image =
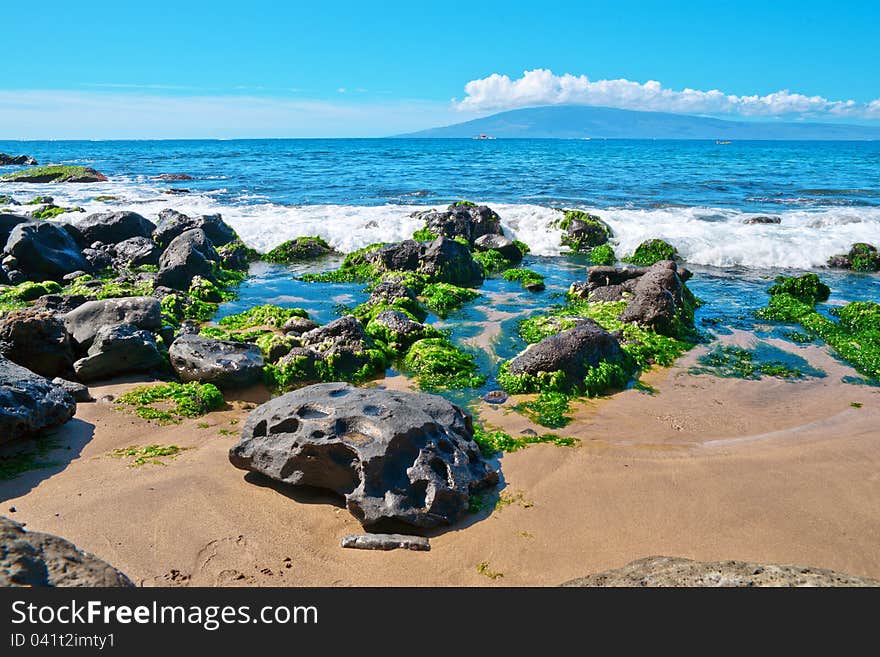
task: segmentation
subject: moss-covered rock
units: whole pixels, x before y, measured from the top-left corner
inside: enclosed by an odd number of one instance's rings
[[[485,377],[478,372],[478,367],[473,356],[461,349],[445,338],[428,338],[416,342],[411,346],[404,360],[404,366],[416,379],[422,390],[434,390],[446,388],[469,388],[478,387],[485,382]]]
[[[568,246],[575,252],[588,251],[595,247],[606,243],[613,235],[613,231],[600,217],[578,210],[568,210],[563,213],[563,218],[557,222],[557,226],[565,232],[560,240],[562,244]]]
[[[38,183],[61,182],[72,183],[107,182],[106,176],[91,168],[80,166],[58,165],[46,165],[12,172],[0,176],[0,182],[15,182]]]
[[[642,266],[650,266],[658,262],[665,260],[674,260],[678,258],[677,250],[667,242],[661,239],[656,238],[642,242],[636,249],[632,256],[623,261]]]
[[[875,246],[865,243],[855,243],[847,254],[837,255],[830,258],[828,262],[828,267],[848,269],[861,272],[875,272],[880,271],[880,253]]]
[[[431,283],[423,288],[421,297],[428,309],[443,318],[466,303],[480,296],[480,293],[468,288],[464,288],[446,283]]]
[[[333,249],[323,238],[316,236],[306,236],[286,241],[263,255],[262,259],[268,262],[284,264],[319,258],[332,253]]]
[[[770,287],[768,291],[770,295],[787,294],[801,301],[810,305],[825,301],[829,298],[831,290],[827,285],[822,282],[815,273],[808,273],[798,277],[778,276],[774,285]]]

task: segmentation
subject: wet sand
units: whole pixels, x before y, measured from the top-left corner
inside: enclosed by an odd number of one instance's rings
[[[251,405],[267,398],[265,389],[239,393],[226,410],[163,428],[99,402],[80,405],[76,417],[54,436],[65,447],[48,455],[60,466],[31,472],[0,484],[1,512],[35,530],[57,533],[110,562],[144,585],[551,585],[659,553],[709,561],[730,559],[809,565],[880,578],[880,388],[841,383],[841,376],[854,374],[820,348],[788,346],[828,373],[826,378],[791,382],[768,378],[750,381],[687,373],[703,347],[685,356],[676,366],[643,375],[653,394],[632,389],[611,397],[577,404],[575,422],[553,433],[580,437],[579,448],[539,445],[501,457],[504,507],[469,518],[460,526],[432,538],[430,553],[341,550],[342,535],[361,531],[358,523],[331,498],[272,487],[228,464],[227,450],[238,439],[219,430],[237,432]],[[188,449],[165,464],[129,468],[127,461],[107,456],[114,448],[148,444],[175,444]],[[513,398],[501,407],[479,406],[484,421],[515,434],[526,428],[547,432],[511,410]],[[129,390],[135,382],[118,382],[90,388],[96,398]],[[492,579],[477,571],[483,561],[488,571],[504,575]],[[404,388],[406,379],[397,376],[386,384]]]

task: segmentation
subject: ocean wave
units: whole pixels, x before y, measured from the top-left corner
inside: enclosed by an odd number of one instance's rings
[[[778,212],[779,224],[743,224],[745,219],[757,215],[728,208],[671,206],[647,208],[581,208],[601,216],[614,230],[612,244],[619,256],[630,255],[643,240],[659,237],[675,245],[682,257],[690,263],[717,267],[776,268],[808,269],[823,266],[830,256],[847,251],[854,242],[880,243],[880,208],[831,206]],[[222,190],[176,195],[165,194],[167,187],[136,181],[114,182],[79,185],[4,185],[3,191],[25,200],[35,195],[51,194],[59,205],[78,205],[91,212],[132,208],[153,220],[162,209],[172,208],[187,214],[221,213],[249,245],[264,252],[291,238],[318,234],[341,252],[349,252],[375,242],[391,242],[408,238],[423,224],[411,214],[431,206],[411,204],[390,204],[375,206],[320,204],[290,206],[268,202],[258,197],[226,202],[216,197]],[[488,203],[500,216],[507,236],[528,243],[535,255],[556,256],[567,250],[560,243],[562,232],[552,224],[561,215],[552,208],[535,204]],[[92,200],[99,195],[115,196],[118,200],[102,202]],[[77,215],[60,215],[59,220],[74,220]]]

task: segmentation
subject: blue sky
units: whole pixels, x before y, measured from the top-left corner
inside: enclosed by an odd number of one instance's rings
[[[317,3],[249,1],[128,2],[45,0],[39,3],[6,2],[3,9],[5,65],[0,78],[0,138],[54,138],[296,136],[377,136],[456,122],[500,110],[530,105],[573,102],[751,118],[776,117],[860,121],[880,120],[880,74],[875,42],[880,10],[869,1],[836,2],[659,2],[655,0],[603,2],[447,2]]]

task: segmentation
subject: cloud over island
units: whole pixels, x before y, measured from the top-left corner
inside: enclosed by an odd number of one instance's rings
[[[668,89],[655,79],[642,83],[624,79],[604,80],[590,80],[586,75],[556,74],[547,69],[533,69],[514,79],[498,73],[468,82],[465,86],[465,97],[460,101],[453,99],[454,105],[460,110],[474,112],[492,112],[527,107],[568,104],[611,107],[624,109],[692,114],[731,115],[746,117],[801,116],[813,118],[842,119],[880,119],[880,99],[865,103],[848,100],[832,100],[819,96],[810,96],[785,90],[763,95],[738,96],[717,90],[705,91],[687,88],[680,90]]]

